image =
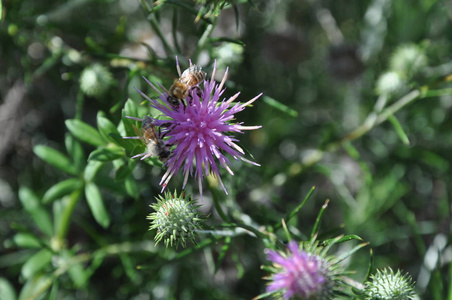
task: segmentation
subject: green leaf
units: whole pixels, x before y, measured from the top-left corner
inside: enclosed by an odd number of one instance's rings
[[[97,115],[97,123],[99,130],[101,134],[104,138],[113,142],[117,142],[109,135],[112,134],[116,134],[120,135],[115,125],[109,120],[105,117],[103,112],[99,111]]]
[[[123,180],[131,174],[134,169],[136,165],[136,160],[128,160],[120,159],[122,160],[118,160],[114,161],[114,165],[116,170],[115,176],[115,180],[119,181]]]
[[[71,178],[66,180],[65,180],[58,183],[53,186],[47,190],[43,197],[42,201],[45,204],[49,203],[70,193],[77,189],[80,189],[83,185],[83,183],[77,178]]]
[[[36,155],[43,160],[53,166],[63,171],[72,175],[76,175],[77,173],[75,168],[70,161],[69,158],[57,150],[54,149],[47,146],[41,145],[36,145],[33,150]]]
[[[22,289],[20,294],[19,296],[19,300],[41,299],[43,299],[39,297],[44,293],[45,293],[48,288],[52,285],[53,279],[52,277],[43,275],[39,275],[27,280],[27,281]]]
[[[37,237],[32,234],[28,233],[18,233],[13,237],[14,242],[18,247],[23,248],[41,248],[42,244]]]
[[[403,143],[408,146],[410,145],[410,143],[407,135],[403,129],[402,125],[400,123],[394,115],[392,115],[388,117],[388,119],[393,126],[396,131],[397,134]]]
[[[89,160],[84,172],[84,177],[85,181],[89,182],[94,180],[94,178],[97,174],[100,169],[103,165],[104,163],[99,161],[91,160]]]
[[[42,249],[29,258],[22,267],[21,272],[22,276],[23,276],[27,279],[28,279],[41,270],[51,263],[51,261],[53,254],[47,249]]]
[[[270,97],[266,96],[264,96],[263,99],[264,103],[268,104],[270,106],[287,114],[292,117],[298,117],[298,112],[290,108],[284,104]]]
[[[121,135],[113,133],[112,134],[111,132],[110,137],[115,140],[115,144],[116,144],[122,147],[126,150],[127,155],[131,155],[137,147],[137,142],[131,139],[123,139],[123,137]],[[136,135],[137,134],[133,134],[132,136]],[[144,148],[144,145],[141,147]]]
[[[139,191],[136,181],[133,177],[127,177],[124,182],[126,191],[128,195],[134,198],[134,199],[138,199],[140,194]]]
[[[5,300],[16,300],[17,298],[16,293],[14,288],[8,280],[2,277],[0,277],[0,294],[2,298],[0,299]],[[0,1],[0,5],[1,7],[1,3]],[[0,12],[1,14],[1,10]]]
[[[235,44],[242,46],[246,46],[246,45],[243,41],[231,38],[225,37],[219,37],[217,38],[210,38],[210,42],[214,43],[221,42],[227,42]]]
[[[65,137],[65,141],[66,149],[73,162],[74,166],[77,171],[81,171],[85,165],[86,163],[86,158],[82,146],[71,134],[67,133]]]
[[[315,186],[313,186],[305,197],[303,201],[287,215],[284,219],[287,224],[293,216],[294,217],[302,208],[309,199],[313,193],[315,189]],[[274,229],[275,231],[281,227],[282,225],[281,221],[280,223],[275,224]]]
[[[124,149],[116,147],[111,147],[107,148],[100,148],[93,151],[89,156],[88,160],[90,161],[92,160],[104,162],[115,160],[124,157],[125,153],[124,154]]]
[[[106,144],[106,140],[104,140],[98,131],[93,127],[82,121],[75,119],[70,119],[65,122],[68,129],[77,139],[86,143],[90,144],[94,146],[101,146]]]
[[[136,103],[131,99],[129,98],[126,102],[123,110],[125,114],[125,116],[138,117],[138,107]]]
[[[85,286],[91,274],[85,268],[82,263],[77,261],[74,257],[75,249],[67,250],[62,251],[61,256],[65,263],[70,266],[67,271],[69,276],[74,284],[76,288],[81,288]]]
[[[33,191],[26,187],[20,187],[19,192],[19,198],[24,208],[30,215],[36,224],[39,229],[46,235],[51,236],[53,232],[52,223],[50,216],[46,210],[42,206],[39,201],[38,197],[33,193]]]
[[[231,243],[231,238],[229,237],[228,236],[225,240],[225,244],[222,246],[216,263],[215,266],[214,274],[217,274],[218,270],[219,270],[227,252],[229,250]]]
[[[105,228],[109,226],[110,222],[110,218],[108,213],[104,205],[102,197],[100,192],[97,186],[93,183],[88,183],[85,188],[85,193],[89,207],[94,217],[98,224]]]

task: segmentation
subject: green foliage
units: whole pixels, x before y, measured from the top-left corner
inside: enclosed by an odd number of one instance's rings
[[[410,6],[402,1],[351,1],[345,10],[341,1],[183,0],[100,1],[0,1],[0,89],[2,93],[0,143],[0,233],[3,237],[0,249],[0,299],[141,299],[244,299],[269,297],[262,279],[270,268],[263,249],[284,251],[290,239],[309,249],[326,249],[333,260],[342,262],[336,277],[344,282],[337,299],[378,299],[365,293],[371,271],[385,269],[370,278],[386,275],[406,279],[405,272],[386,271],[385,267],[407,270],[416,281],[415,291],[421,299],[452,299],[451,234],[451,136],[452,78],[450,17],[443,1],[417,0]],[[159,206],[161,177],[168,169],[156,156],[142,160],[130,158],[145,151],[147,140],[122,138],[138,136],[142,123],[128,117],[165,119],[144,99],[161,97],[142,77],[161,90],[167,90],[178,76],[175,66],[175,55],[184,71],[191,61],[201,66],[210,78],[215,63],[220,74],[229,65],[226,99],[241,91],[240,100],[263,92],[263,96],[253,103],[254,108],[238,114],[236,121],[263,127],[241,136],[238,145],[262,167],[249,168],[231,158],[233,175],[221,172],[229,194],[224,196],[217,178],[206,177],[203,201],[189,202],[206,217],[202,225],[163,233],[155,223],[151,231],[146,216]],[[184,180],[180,174],[173,178],[167,189],[180,190]],[[198,186],[187,183],[186,192],[198,199]],[[174,229],[181,218],[165,225]],[[369,244],[371,257],[361,248]],[[415,294],[409,281],[409,297]]]

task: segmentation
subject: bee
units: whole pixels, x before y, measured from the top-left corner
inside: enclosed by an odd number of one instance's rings
[[[179,64],[177,67],[178,73],[180,77],[173,83],[169,90],[168,102],[174,107],[178,108],[181,101],[189,96],[189,88],[197,86],[206,78],[206,73],[202,71],[201,67],[190,62],[190,67],[181,74]]]
[[[160,130],[157,131],[155,126],[152,120],[148,115],[142,119],[131,117],[128,118],[132,119],[142,121],[142,126],[141,131],[134,126],[134,130],[138,136],[136,137],[123,137],[129,139],[140,139],[146,146],[146,152],[136,155],[131,158],[141,157],[141,161],[142,160],[149,157],[153,157],[158,156],[159,160],[163,162],[167,160],[171,154],[170,147],[163,138],[164,137],[160,132]]]

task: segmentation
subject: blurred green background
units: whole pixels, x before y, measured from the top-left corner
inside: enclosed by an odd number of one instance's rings
[[[253,167],[234,161],[235,176],[224,175],[230,196],[221,195],[225,210],[245,222],[264,226],[278,222],[304,198],[313,185],[316,189],[310,201],[288,225],[300,240],[310,233],[319,210],[328,198],[330,202],[321,223],[320,234],[355,234],[371,244],[354,255],[347,268],[357,271],[353,278],[361,282],[369,269],[369,248],[373,251],[373,268],[389,267],[411,273],[421,299],[452,299],[451,192],[452,133],[450,75],[452,71],[452,2],[428,0],[398,1],[381,0],[319,1],[309,0],[191,1],[79,0],[61,1],[3,0],[0,12],[0,275],[1,299],[156,299],[250,299],[265,291],[264,272],[259,268],[265,261],[263,242],[248,235],[233,236],[226,254],[221,252],[224,239],[177,259],[183,249],[166,249],[161,245],[155,247],[146,216],[151,210],[148,206],[159,192],[161,169],[139,161],[125,180],[115,178],[112,163],[105,163],[99,169],[95,181],[109,215],[108,225],[101,228],[93,217],[86,201],[77,202],[65,232],[56,240],[54,233],[68,200],[62,194],[55,203],[42,203],[43,196],[56,183],[78,176],[53,167],[37,156],[36,145],[47,145],[68,156],[78,171],[83,170],[93,145],[78,142],[68,132],[64,120],[79,119],[96,128],[99,122],[98,111],[115,125],[121,121],[121,110],[129,97],[137,106],[144,102],[135,87],[155,97],[141,76],[168,88],[177,76],[174,57],[178,55],[182,65],[187,67],[189,57],[210,75],[216,58],[220,74],[229,65],[226,97],[242,91],[238,100],[244,102],[263,92],[264,96],[238,116],[246,125],[263,125],[262,129],[242,134],[239,139],[262,167]],[[221,222],[210,203],[217,190],[212,180],[201,208],[212,225]],[[82,76],[99,69],[104,77],[84,82]],[[168,187],[172,190],[181,187],[182,179],[178,175]],[[414,91],[420,95],[401,105],[401,99]],[[61,249],[56,257],[44,249]],[[381,117],[388,107],[395,115]],[[73,257],[81,260],[63,267]],[[29,263],[31,257],[46,264]],[[214,265],[223,254],[220,266]],[[349,250],[345,244],[338,252]]]

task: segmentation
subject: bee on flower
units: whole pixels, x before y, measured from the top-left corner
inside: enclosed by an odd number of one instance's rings
[[[193,176],[198,183],[199,191],[202,197],[202,183],[204,178],[210,174],[217,178],[226,194],[226,189],[221,179],[220,166],[232,175],[235,175],[229,166],[231,162],[229,158],[239,159],[255,166],[260,166],[244,157],[245,153],[241,147],[237,145],[238,139],[232,135],[236,133],[241,133],[245,130],[256,130],[262,126],[244,126],[242,122],[237,123],[233,122],[236,114],[242,111],[249,105],[258,99],[262,94],[244,103],[234,103],[240,93],[236,94],[228,99],[221,97],[225,90],[224,85],[227,79],[228,69],[226,71],[221,82],[217,83],[214,79],[216,71],[216,61],[211,78],[204,80],[202,89],[197,85],[189,86],[185,100],[186,106],[182,110],[174,105],[174,97],[164,88],[160,85],[161,90],[146,79],[147,83],[160,94],[158,98],[152,99],[139,90],[137,91],[150,102],[152,107],[160,111],[164,119],[153,119],[153,124],[161,129],[161,135],[166,137],[165,143],[172,146],[172,152],[163,164],[167,169],[160,182],[163,191],[173,176],[180,171],[184,174],[183,188],[185,188],[189,177]],[[189,96],[191,101],[186,101]]]

